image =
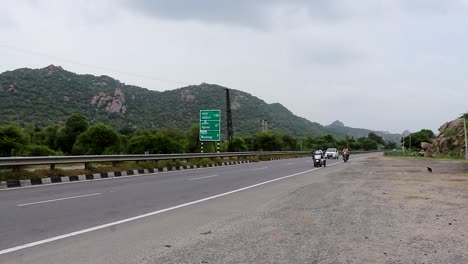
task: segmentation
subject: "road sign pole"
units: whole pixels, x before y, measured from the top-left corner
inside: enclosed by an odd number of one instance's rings
[[[205,152],[204,151],[203,147],[204,148],[203,144],[204,146],[204,144],[205,143],[201,142],[201,153]]]
[[[217,153],[220,153],[220,142],[217,142]]]

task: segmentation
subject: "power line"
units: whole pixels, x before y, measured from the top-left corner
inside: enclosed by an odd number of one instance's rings
[[[88,64],[66,58],[61,57],[44,53],[15,47],[3,44],[0,44],[0,47],[8,49],[18,53],[22,53],[28,55],[32,55],[61,61],[76,65],[102,70],[123,74],[130,76],[141,78],[148,79],[161,82],[169,83],[173,83],[183,85],[190,85],[189,83],[178,81],[167,79],[158,78],[151,76],[128,72],[116,69]]]

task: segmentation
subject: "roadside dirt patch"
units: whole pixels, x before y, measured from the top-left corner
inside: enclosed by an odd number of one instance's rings
[[[415,159],[381,158],[368,158],[321,169],[305,176],[309,177],[292,191],[280,198],[270,200],[267,206],[257,208],[242,217],[208,228],[215,231],[203,241],[198,240],[189,246],[177,250],[152,263],[194,263],[194,255],[203,260],[210,259],[209,263],[257,263],[261,264],[276,263],[286,264],[293,263],[308,263],[331,264],[340,263],[373,264],[413,263],[460,264],[468,263],[468,180],[468,165],[455,162]],[[278,183],[278,186],[290,184],[298,179]],[[427,167],[432,167],[433,173],[428,172]]]

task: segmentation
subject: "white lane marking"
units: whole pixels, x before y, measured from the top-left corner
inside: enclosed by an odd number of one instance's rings
[[[289,163],[286,165],[292,165],[296,163],[294,163]]]
[[[209,178],[216,177],[220,175],[208,175],[210,176],[206,176],[194,178],[187,179],[190,180],[195,180]]]
[[[317,170],[322,168],[316,168],[312,169],[289,175],[256,184],[242,188],[209,197],[168,208],[133,217],[114,222],[109,223],[94,227],[77,231],[70,233],[30,243],[6,249],[0,251],[0,255],[3,255],[12,252],[36,246],[71,237],[91,232],[113,226],[137,220],[180,208],[200,203],[231,194],[239,192],[260,186],[270,183],[293,177]],[[328,165],[330,166],[337,165],[343,163],[342,161]],[[361,158],[355,158],[355,160],[366,158],[365,156]]]
[[[188,172],[193,171],[207,170],[214,169],[221,169],[234,168],[240,166],[250,165],[254,163],[238,163],[240,164],[235,164],[216,167],[204,167],[200,168],[188,169],[180,171],[175,171],[157,172],[145,174],[132,175],[115,177],[104,178],[91,180],[75,181],[69,182],[65,182],[49,184],[34,185],[28,186],[19,187],[3,189],[0,189],[0,192],[5,191],[21,190],[23,189],[36,188],[56,186],[67,184],[78,184],[94,182],[111,180],[118,179],[132,178],[139,177],[145,177],[154,175],[175,174]]]
[[[262,167],[260,168],[250,169],[253,171],[266,169],[269,167]]]
[[[20,207],[25,206],[39,204],[52,202],[66,200],[79,198],[93,196],[100,195],[103,193],[91,193],[93,194],[89,194],[76,196],[61,198],[48,200],[35,202],[28,203],[22,204],[21,204],[16,205]]]
[[[245,187],[231,191],[208,197],[194,201],[182,204],[164,209],[148,213],[125,219],[89,228],[69,233],[34,242],[10,248],[2,250],[0,250],[0,255],[1,255],[28,248],[44,244],[63,239],[87,233],[117,225],[137,220],[177,209],[200,203],[221,197],[253,188],[274,182],[282,180],[311,172],[321,168],[316,168],[289,175],[259,183]],[[334,163],[333,166],[340,163]]]
[[[104,181],[108,181],[118,179],[132,178],[139,177],[145,177],[154,175],[175,174],[187,172],[193,170],[198,171],[196,170],[218,169],[222,169],[248,165],[252,165],[255,163],[242,163],[240,164],[234,164],[226,166],[216,167],[207,167],[191,169],[180,171],[175,171],[159,172],[144,174],[133,175],[127,176],[113,177],[90,180],[80,181],[65,182],[49,184],[34,185],[28,186],[18,187],[12,188],[0,189],[0,192],[4,192],[11,191],[26,189],[35,188],[50,187],[63,185],[68,184],[80,184],[94,182]],[[374,152],[363,157],[355,158],[350,158],[350,160],[355,160],[365,158],[374,157]],[[261,161],[261,163],[267,163],[272,161]],[[358,155],[366,155],[364,154],[355,154]],[[308,163],[313,161],[309,160]]]

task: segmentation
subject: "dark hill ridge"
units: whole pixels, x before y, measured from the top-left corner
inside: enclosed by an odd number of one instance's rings
[[[328,132],[335,135],[339,137],[353,136],[355,138],[363,137],[367,136],[371,131],[378,135],[383,137],[385,141],[392,142],[397,142],[397,143],[401,141],[401,134],[393,134],[388,132],[382,131],[373,131],[368,129],[358,128],[354,128],[346,126],[341,121],[337,120],[325,127]]]
[[[198,121],[200,109],[221,109],[223,114],[222,119],[225,120],[225,87],[217,85],[204,83],[162,92],[154,91],[139,87],[125,84],[108,76],[81,75],[67,71],[59,66],[50,65],[44,68],[38,69],[24,68],[5,72],[0,75],[0,124],[5,124],[10,122],[33,123],[38,126],[63,123],[66,117],[77,112],[83,114],[92,122],[102,122],[110,124],[119,129],[126,127],[145,128],[169,128],[187,129]],[[286,132],[299,136],[316,136],[327,133],[342,137],[346,135],[357,136],[353,128],[332,126],[326,127],[295,115],[282,105],[278,103],[269,104],[251,94],[231,89],[231,103],[235,134],[250,134],[261,130],[261,120],[266,118],[270,130]]]

